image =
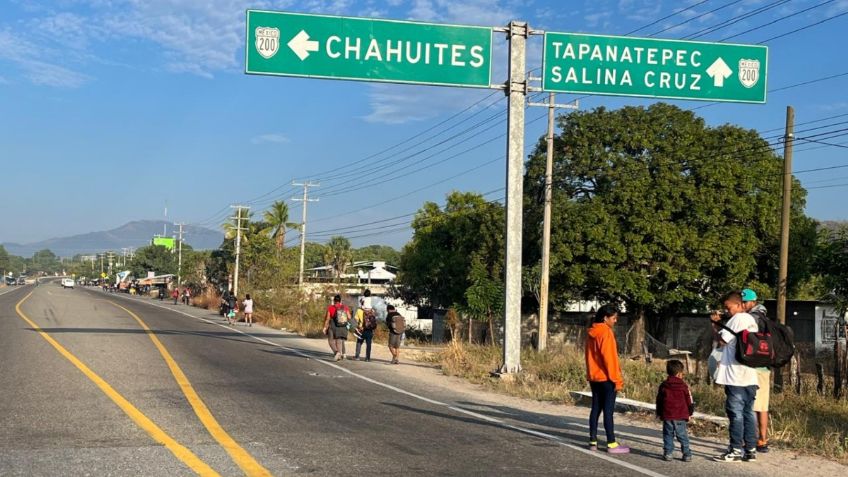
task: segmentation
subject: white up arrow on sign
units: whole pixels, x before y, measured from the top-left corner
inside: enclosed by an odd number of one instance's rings
[[[707,74],[714,79],[714,85],[717,87],[723,87],[724,80],[732,74],[732,71],[720,56],[707,70]]]
[[[309,52],[319,51],[319,46],[318,41],[310,41],[308,33],[303,30],[301,30],[298,34],[289,41],[288,45],[291,49],[301,60],[305,60],[309,56]]]

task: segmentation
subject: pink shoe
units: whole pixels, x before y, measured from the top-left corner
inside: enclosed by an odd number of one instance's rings
[[[626,446],[622,445],[618,445],[617,447],[611,448],[607,447],[607,452],[611,454],[626,454],[630,453],[630,448]]]

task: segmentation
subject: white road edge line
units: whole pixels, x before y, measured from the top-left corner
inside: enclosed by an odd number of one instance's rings
[[[186,313],[180,310],[147,302],[142,302],[162,309],[171,311],[201,321],[218,326],[231,331],[235,331],[250,338],[293,353],[302,357],[313,360],[368,382],[416,399],[435,405],[445,407],[456,412],[464,414],[489,422],[496,424],[504,428],[513,430],[555,442],[560,445],[609,462],[652,477],[667,477],[667,476],[625,461],[608,456],[600,452],[587,449],[566,442],[558,436],[522,427],[509,424],[499,419],[490,417],[450,405],[446,403],[428,398],[356,373],[334,363],[313,357],[296,349],[290,348],[232,327]],[[124,297],[118,294],[109,296],[116,296],[133,301],[140,301],[129,297]]]

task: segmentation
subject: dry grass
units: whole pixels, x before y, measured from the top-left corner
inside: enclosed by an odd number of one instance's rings
[[[220,296],[211,288],[202,293],[191,298],[191,302],[193,306],[209,310],[217,310],[220,303]]]
[[[443,352],[427,359],[438,364],[446,375],[463,377],[496,391],[516,396],[554,402],[571,403],[570,390],[588,390],[585,373],[585,363],[582,351],[567,345],[541,353],[530,351],[522,351],[522,371],[514,381],[491,379],[490,372],[498,368],[502,360],[502,348],[492,346],[473,346],[453,341]],[[770,441],[777,447],[823,456],[844,463],[848,463],[848,403],[847,399],[834,400],[828,392],[822,397],[809,390],[814,389],[813,377],[807,377],[804,386],[805,392],[800,396],[788,391],[771,395]],[[622,366],[625,381],[624,396],[643,402],[654,402],[658,385],[666,378],[664,362],[659,361],[649,364],[639,361],[624,360]],[[709,384],[695,376],[686,376],[699,412],[723,416],[725,395],[722,387]],[[709,435],[726,436],[726,430],[718,431],[713,427],[695,424],[692,431],[697,435]]]

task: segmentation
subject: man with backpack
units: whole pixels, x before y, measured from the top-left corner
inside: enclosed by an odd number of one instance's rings
[[[725,386],[726,399],[725,406],[729,421],[729,434],[730,440],[728,450],[724,453],[713,458],[717,461],[724,462],[756,461],[756,451],[757,423],[752,408],[758,385],[757,371],[753,368],[742,364],[737,360],[736,342],[742,332],[756,333],[758,329],[755,318],[747,313],[740,293],[733,291],[724,296],[722,301],[725,312],[731,317],[726,325],[720,325],[721,315],[717,312],[712,314],[711,319],[716,326],[721,326],[718,336],[724,347],[715,378],[716,383]]]
[[[756,450],[760,453],[765,453],[769,452],[767,434],[768,430],[769,414],[770,383],[771,373],[770,368],[766,367],[756,368],[758,379],[758,388],[752,408],[756,415],[758,427],[758,436]],[[753,316],[758,326],[759,332],[768,331],[769,327],[766,308],[757,302],[758,297],[754,290],[750,289],[743,289],[741,293],[743,304],[748,313]]]
[[[387,305],[386,310],[387,308],[386,324],[389,331],[389,340],[388,344],[392,357],[391,364],[399,364],[399,350],[401,342],[401,338],[405,330],[405,318],[397,312],[395,307],[392,305]]]
[[[374,331],[377,327],[377,318],[375,310],[371,307],[370,290],[365,290],[365,297],[360,299],[360,306],[357,312],[357,316],[358,327],[356,331],[357,339],[355,359],[359,361],[360,357],[361,348],[363,341],[366,345],[365,361],[370,363],[370,358],[372,346],[373,335]]]
[[[328,307],[325,317],[323,332],[327,335],[330,346],[334,354],[335,361],[345,359],[345,352],[344,343],[347,338],[347,325],[351,318],[351,313],[349,308],[341,302],[341,295],[334,295],[333,304]]]

